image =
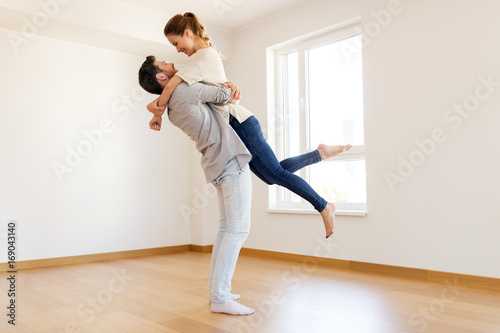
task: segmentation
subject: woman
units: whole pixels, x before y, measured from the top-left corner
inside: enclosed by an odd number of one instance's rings
[[[265,139],[258,119],[247,109],[237,104],[213,104],[227,120],[253,156],[250,165],[252,172],[268,185],[277,184],[285,187],[311,203],[321,215],[325,228],[327,238],[333,234],[335,223],[335,203],[328,202],[313,190],[309,184],[294,173],[305,166],[316,163],[350,149],[351,145],[339,146],[329,146],[320,144],[315,151],[279,162],[270,146]],[[184,81],[191,85],[196,82],[202,82],[217,85],[221,85],[227,82],[221,58],[217,51],[211,47],[210,41],[203,26],[192,12],[183,15],[179,14],[171,18],[165,26],[164,33],[171,44],[180,52],[184,53],[190,57],[188,63],[171,78],[159,98],[148,105],[148,110],[156,115],[150,123],[152,129],[159,130],[160,118],[171,95],[179,83]],[[155,119],[159,121],[155,125]]]

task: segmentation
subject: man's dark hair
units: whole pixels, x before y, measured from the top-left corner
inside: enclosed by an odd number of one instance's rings
[[[140,86],[148,92],[154,94],[161,95],[163,88],[157,80],[156,75],[161,72],[160,68],[154,65],[154,63],[156,60],[155,56],[150,55],[146,57],[146,59],[139,70],[139,82]]]

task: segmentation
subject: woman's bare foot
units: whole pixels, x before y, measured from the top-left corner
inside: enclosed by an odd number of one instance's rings
[[[335,226],[335,214],[336,208],[334,204],[329,202],[322,212],[320,212],[321,215],[325,226],[326,234],[326,238],[328,238],[333,234]]]
[[[317,148],[321,156],[321,160],[325,160],[348,150],[351,148],[351,144],[345,145],[336,145],[330,146],[323,144],[319,144]]]

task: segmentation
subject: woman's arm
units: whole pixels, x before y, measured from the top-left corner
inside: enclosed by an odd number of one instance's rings
[[[175,75],[169,80],[169,81],[165,87],[164,87],[163,91],[158,100],[158,106],[162,107],[166,105],[177,86],[183,81],[179,76]]]
[[[176,75],[174,75],[168,82],[164,88],[160,96],[152,102],[147,105],[147,109],[152,113],[157,116],[162,116],[166,109],[166,105],[177,86],[183,81],[181,78]]]
[[[165,111],[167,106],[159,107],[158,104],[159,97],[147,105],[147,109],[156,116],[157,116],[161,117]]]
[[[241,92],[239,88],[234,82],[230,81],[227,81],[223,86],[227,88],[231,89],[231,101],[228,102],[230,103],[238,103],[241,97]]]

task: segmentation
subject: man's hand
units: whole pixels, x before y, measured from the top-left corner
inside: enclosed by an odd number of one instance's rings
[[[225,87],[231,89],[231,99],[230,103],[235,103],[239,101],[241,97],[241,92],[234,82],[229,81],[223,85]]]
[[[160,131],[162,122],[162,118],[161,116],[157,116],[155,115],[149,123],[150,129],[157,131]]]
[[[158,105],[158,98],[152,102],[147,105],[147,107],[148,111],[152,112],[155,116],[157,116],[161,117],[165,111],[166,110],[166,106],[161,107],[159,106]]]

